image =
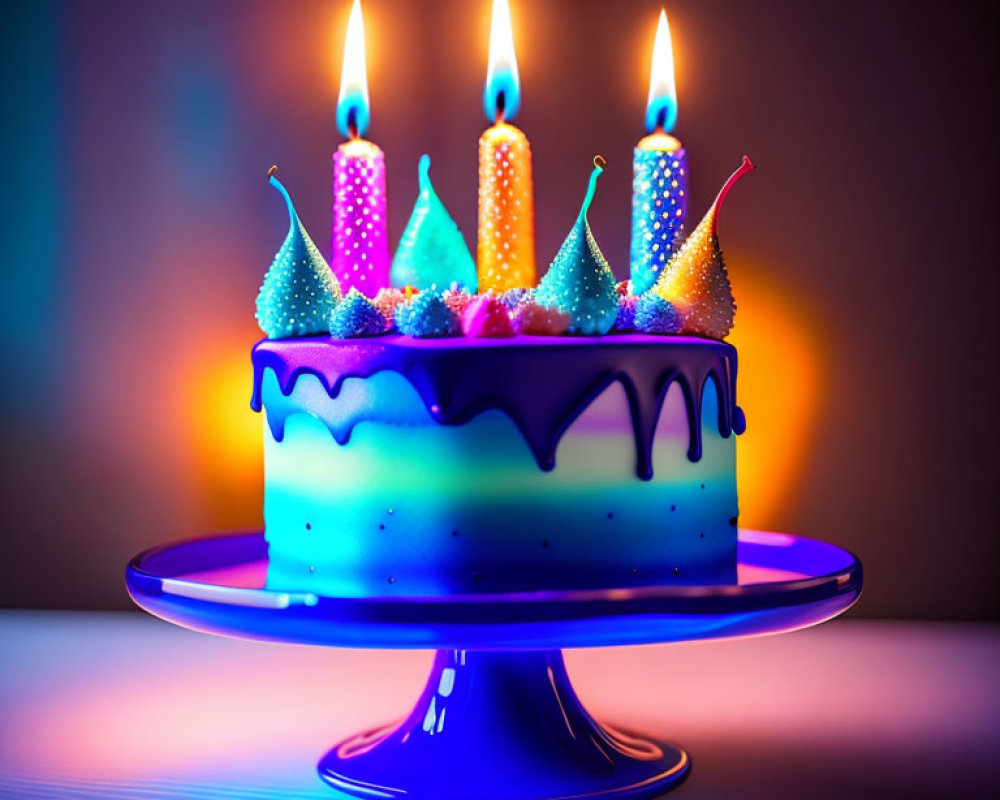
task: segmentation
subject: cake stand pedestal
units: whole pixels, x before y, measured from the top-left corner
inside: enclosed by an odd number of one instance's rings
[[[437,649],[428,684],[405,720],[356,735],[333,748],[319,762],[320,777],[336,788],[355,797],[424,800],[547,800],[578,798],[653,798],[667,791],[686,777],[691,761],[681,748],[597,723],[579,702],[568,678],[560,648],[682,641],[784,632],[813,625],[840,614],[858,598],[862,583],[861,563],[850,552],[818,541],[781,534],[741,531],[738,544],[739,580],[735,585],[654,587],[420,598],[414,597],[339,598],[266,589],[267,547],[261,533],[230,535],[155,548],[138,555],[127,567],[127,587],[136,604],[165,620],[201,631],[252,639],[336,646]]]

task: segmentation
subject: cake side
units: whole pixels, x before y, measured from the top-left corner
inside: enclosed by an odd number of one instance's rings
[[[618,336],[599,339],[518,337],[514,340],[426,342],[398,336],[352,343],[320,338],[262,342],[255,350],[255,407],[265,409],[265,524],[271,552],[270,586],[339,595],[422,595],[733,581],[735,577],[736,501],[734,432],[742,430],[742,416],[735,402],[736,351],[728,344],[681,337]]]

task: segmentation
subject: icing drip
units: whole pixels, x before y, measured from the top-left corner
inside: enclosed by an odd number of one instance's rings
[[[262,386],[265,370],[273,370],[283,395],[290,395],[300,374],[315,374],[332,398],[337,397],[346,378],[365,378],[387,369],[405,377],[421,397],[431,417],[441,425],[462,425],[487,409],[499,409],[508,415],[523,435],[541,470],[553,470],[558,441],[576,418],[613,382],[621,382],[627,395],[635,438],[637,476],[646,481],[652,477],[652,447],[658,416],[668,389],[675,383],[680,386],[686,408],[689,432],[688,459],[698,462],[702,453],[702,396],[710,377],[713,381],[718,399],[718,431],[724,437],[745,430],[745,419],[735,400],[737,353],[728,343],[695,338],[629,334],[597,339],[516,337],[509,339],[421,340],[395,335],[365,340],[336,340],[324,337],[261,341],[253,348],[254,386],[251,404],[254,411],[262,411]],[[267,412],[267,422],[276,441],[283,440],[285,420],[291,408]],[[342,445],[350,438],[350,428],[331,432]]]

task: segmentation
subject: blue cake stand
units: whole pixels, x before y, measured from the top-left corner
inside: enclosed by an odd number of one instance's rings
[[[859,597],[862,584],[862,565],[853,554],[827,543],[784,534],[740,531],[738,584],[471,595],[436,598],[400,597],[348,598],[266,590],[267,546],[261,533],[230,535],[157,547],[138,555],[127,567],[127,587],[136,604],[160,618],[202,632],[259,640],[348,647],[437,649],[429,681],[411,713],[401,721],[362,733],[337,745],[318,762],[320,777],[341,791],[357,797],[420,800],[548,800],[576,798],[652,798],[679,784],[689,772],[690,758],[681,748],[596,722],[579,702],[568,678],[560,648],[686,641],[784,632],[821,623],[844,611]]]

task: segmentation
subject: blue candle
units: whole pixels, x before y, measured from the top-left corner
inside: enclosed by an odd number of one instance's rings
[[[630,273],[633,293],[640,294],[652,287],[661,272],[681,243],[687,203],[687,171],[686,153],[680,141],[669,134],[676,122],[677,106],[671,42],[666,13],[661,10],[652,59],[650,87],[646,113],[647,136],[640,141],[634,151],[630,262]]]

